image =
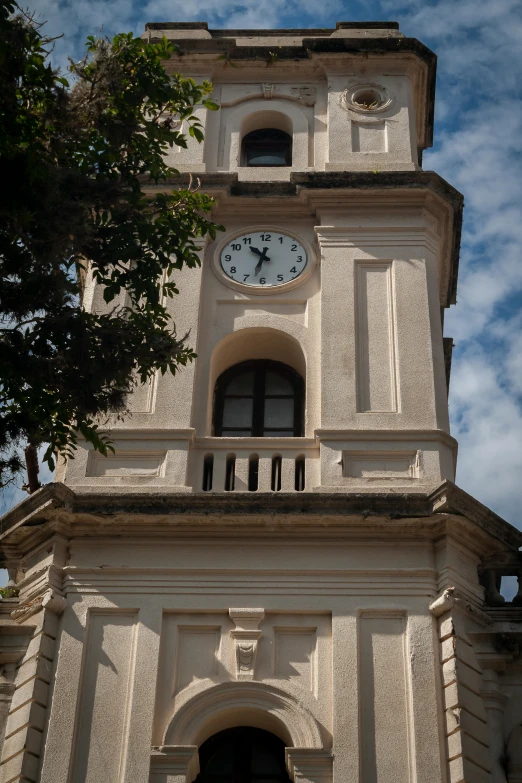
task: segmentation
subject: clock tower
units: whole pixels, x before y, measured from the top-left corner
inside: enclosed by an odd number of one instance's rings
[[[130,395],[128,417],[109,426],[116,453],[105,458],[84,444],[75,459],[60,467],[55,480],[3,517],[0,547],[19,597],[1,601],[0,734],[4,736],[0,783],[291,783],[520,783],[522,779],[522,590],[509,602],[502,596],[504,577],[522,576],[521,533],[454,485],[457,445],[450,433],[447,401],[452,341],[443,334],[444,311],[455,303],[463,197],[436,173],[422,170],[422,151],[432,144],[436,57],[392,22],[339,22],[335,29],[209,30],[205,23],[155,23],[146,25],[145,39],[174,39],[181,55],[165,65],[197,80],[211,79],[219,111],[195,110],[205,130],[205,142],[169,152],[170,163],[180,172],[174,187],[196,178],[215,200],[213,218],[226,228],[215,241],[199,240],[201,268],[175,271],[180,294],[170,304],[179,335],[187,333],[198,359],[174,377],[159,375]],[[88,280],[83,303],[87,309],[103,309],[102,290]]]

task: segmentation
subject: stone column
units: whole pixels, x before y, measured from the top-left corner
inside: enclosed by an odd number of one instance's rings
[[[485,669],[483,676],[483,689],[481,693],[486,710],[489,733],[489,743],[491,762],[491,777],[493,783],[506,783],[506,777],[504,765],[504,759],[506,751],[503,730],[503,722],[504,710],[508,697],[502,693],[497,672],[491,669]]]

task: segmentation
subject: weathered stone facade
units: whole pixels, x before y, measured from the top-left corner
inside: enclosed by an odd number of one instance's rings
[[[159,377],[133,394],[128,418],[110,428],[117,453],[105,459],[86,448],[58,471],[57,482],[41,489],[2,518],[0,551],[20,596],[0,602],[0,734],[4,735],[0,783],[191,783],[198,776],[201,745],[222,730],[243,726],[264,729],[285,742],[288,776],[304,783],[520,783],[522,779],[522,592],[507,605],[498,591],[503,576],[520,576],[522,534],[455,486],[456,441],[450,436],[447,400],[452,340],[443,337],[442,312],[455,301],[463,197],[435,173],[421,170],[421,154],[432,138],[435,56],[416,40],[403,37],[394,23],[339,23],[336,30],[213,31],[196,24],[147,25],[145,36],[175,38],[184,55],[167,67],[213,81],[219,112],[198,109],[206,142],[170,153],[184,183],[192,173],[216,199],[214,215],[227,229],[215,242],[201,242],[201,268],[175,273],[181,295],[171,303],[180,335],[189,330],[198,361],[175,377]],[[243,361],[256,368],[284,366],[302,385],[303,422],[294,417],[292,434],[221,434],[227,413],[215,413],[221,380]],[[269,128],[290,141],[288,166],[246,165],[245,136]],[[302,247],[302,272],[271,287],[258,270],[286,261],[269,249],[272,239]],[[254,286],[232,274],[226,250],[250,236],[262,236],[266,247],[251,256]],[[102,308],[101,291],[87,284],[85,307]],[[231,396],[236,426],[245,395]]]

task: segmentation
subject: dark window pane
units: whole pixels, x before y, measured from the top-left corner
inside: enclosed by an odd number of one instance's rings
[[[213,776],[225,776],[232,775],[234,770],[234,746],[232,741],[223,744],[211,757],[208,762],[206,770]]]
[[[252,398],[235,399],[225,398],[223,410],[223,427],[229,428],[232,427],[247,427],[251,426],[252,420],[253,402]]]
[[[292,139],[290,135],[282,131],[275,129],[261,129],[250,133],[245,136],[242,143],[242,153],[243,165],[250,166],[290,166],[292,162]]]
[[[294,399],[271,399],[269,398],[265,400],[264,427],[278,428],[293,427],[294,415]]]
[[[268,395],[276,395],[280,394],[285,395],[293,395],[294,391],[291,382],[286,378],[279,374],[272,372],[267,372],[265,383],[265,393]]]
[[[213,424],[215,435],[231,437],[298,437],[302,435],[303,391],[302,379],[292,369],[281,363],[267,360],[252,360],[237,365],[224,372],[216,382]]]
[[[276,776],[280,774],[281,770],[273,753],[264,748],[256,747],[252,747],[252,773],[257,776],[269,777],[274,775]]]
[[[236,394],[241,395],[248,395],[253,393],[254,379],[254,373],[253,372],[246,372],[239,375],[232,379],[226,387],[225,392],[226,395]]]

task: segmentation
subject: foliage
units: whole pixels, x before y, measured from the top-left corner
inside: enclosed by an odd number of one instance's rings
[[[180,124],[200,143],[204,136],[193,108],[198,105],[217,109],[208,98],[212,86],[206,81],[201,85],[178,74],[167,75],[163,64],[177,51],[171,42],[149,43],[125,33],[109,39],[88,37],[86,59],[70,65],[72,85],[47,62],[52,41],[43,37],[40,27],[11,1],[0,0],[0,76],[3,92],[0,113],[0,172],[3,186],[0,198],[0,428],[0,485],[5,484],[22,465],[17,447],[27,442],[33,449],[48,443],[43,459],[53,468],[56,453],[72,456],[79,434],[105,455],[110,445],[99,429],[100,416],[124,411],[126,396],[137,381],[144,382],[157,371],[173,373],[195,357],[191,348],[177,336],[166,303],[178,292],[172,276],[177,269],[199,265],[194,238],[209,233],[212,238],[220,228],[207,217],[213,200],[193,188],[173,191],[167,187],[169,178],[178,173],[164,160],[169,148],[188,146]],[[91,275],[103,287],[105,305],[90,313],[81,307],[82,287]]]
[[[8,599],[17,597],[19,593],[18,589],[14,587],[10,587],[6,586],[6,587],[0,589],[0,600]]]

